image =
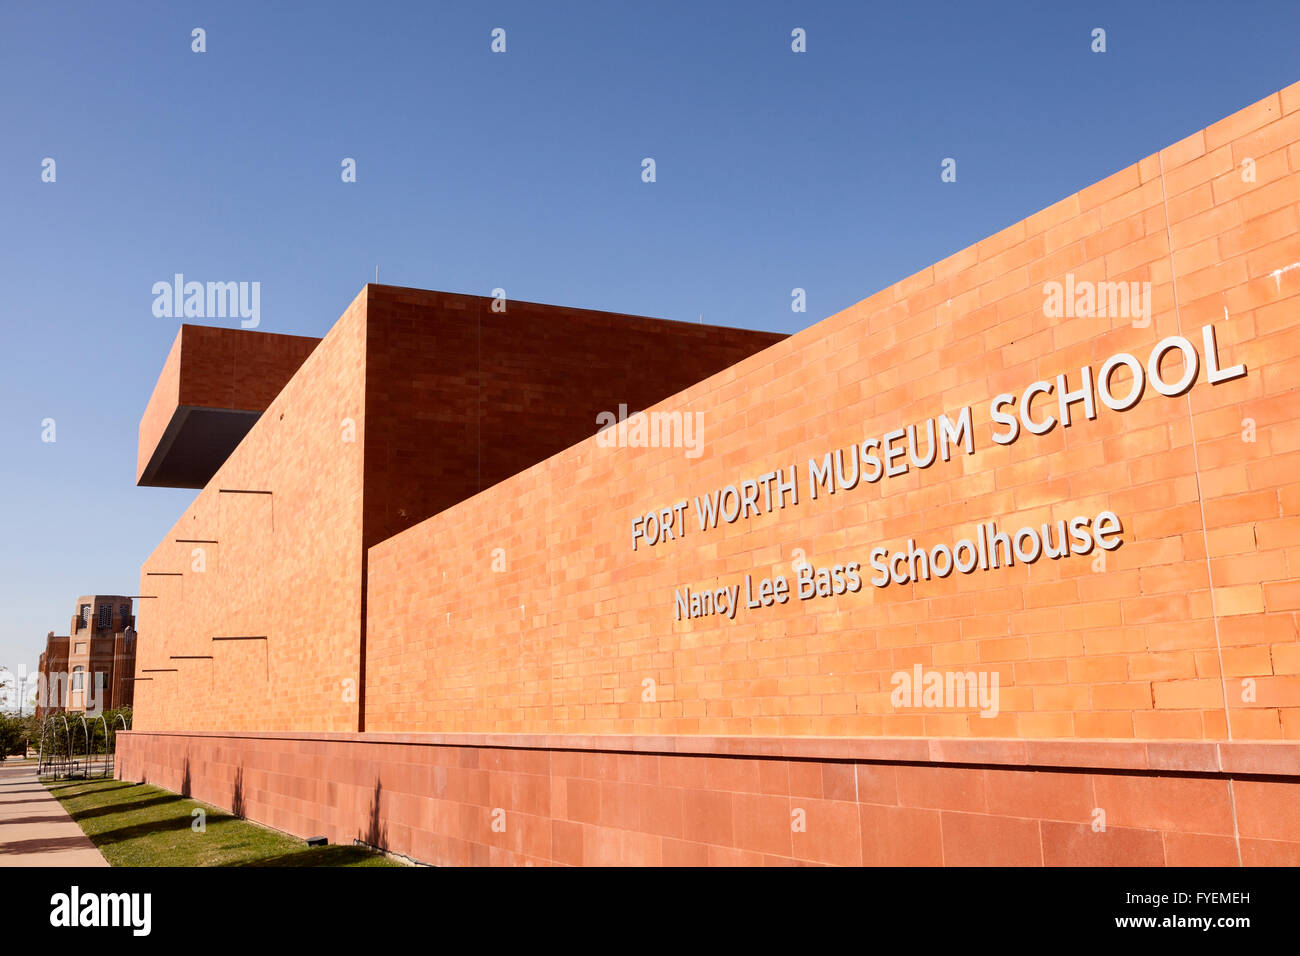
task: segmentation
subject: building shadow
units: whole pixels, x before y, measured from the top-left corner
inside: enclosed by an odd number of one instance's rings
[[[190,820],[182,818],[167,818],[165,819],[115,828],[90,835],[91,839],[98,848],[162,832],[181,832],[190,830]]]
[[[347,866],[374,860],[376,854],[367,848],[356,846],[332,845],[324,847],[305,849],[273,857],[247,862],[222,864],[233,867],[322,867]]]
[[[47,800],[5,800],[0,802],[0,806],[8,807],[25,806],[48,806]]]
[[[387,849],[387,827],[381,818],[382,782],[377,778],[371,804],[366,834],[362,837],[363,842],[378,849]]]
[[[0,843],[0,855],[11,854],[25,854],[44,853],[70,849],[86,849],[87,839],[83,834],[74,837],[41,838]]]
[[[147,808],[176,802],[184,798],[176,794],[164,794],[124,803],[120,803],[102,807],[96,807],[74,812],[70,814],[76,821],[102,816],[115,815],[121,813],[127,813]]]
[[[6,798],[16,794],[40,793],[46,788],[37,786],[39,787],[16,789],[5,791],[0,795]],[[6,803],[19,802],[14,800],[0,799],[0,803]]]
[[[5,825],[38,824],[47,824],[64,823],[68,819],[66,815],[33,815],[24,817],[12,818],[5,820]]]
[[[192,830],[192,816],[171,816],[160,819],[116,827],[89,835],[97,847],[120,843],[165,832],[189,835]],[[210,835],[221,831],[224,825],[236,822],[233,816],[219,812],[209,812],[206,817],[206,833]]]
[[[184,763],[180,791],[181,796],[188,798],[192,795],[192,782],[191,761],[187,753]]]
[[[87,782],[83,780],[60,783],[51,783],[39,788],[54,793],[73,788],[85,787]],[[88,792],[99,793],[133,787],[141,785],[133,782],[125,781],[110,786],[98,787]]]

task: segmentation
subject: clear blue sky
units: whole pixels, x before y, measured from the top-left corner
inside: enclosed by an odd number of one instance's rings
[[[0,576],[0,664],[34,666],[47,630],[64,633],[79,593],[137,592],[139,567],[195,492],[134,488],[137,424],[179,322],[152,316],[152,284],[180,272],[192,279],[261,282],[261,329],[322,336],[379,265],[381,282],[481,294],[499,286],[518,299],[782,331],[802,328],[1300,78],[1300,5],[1289,3],[384,3],[8,3],[0,7],[0,334],[7,363],[0,381],[4,542]],[[943,157],[958,159],[957,183],[939,182]],[[358,183],[340,182],[342,158],[357,159]],[[792,28],[806,28],[808,53],[790,52]],[[490,53],[490,30],[507,30],[507,53]],[[793,287],[807,289],[807,314],[790,312]],[[191,53],[192,28],[207,29],[207,53]],[[1090,52],[1092,28],[1107,30],[1107,53]],[[44,157],[57,160],[57,183],[40,181]],[[643,184],[640,163],[654,157],[659,181]],[[42,419],[56,419],[57,442],[41,442]]]

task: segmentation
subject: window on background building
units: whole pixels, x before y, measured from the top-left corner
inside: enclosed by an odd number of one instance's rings
[[[82,691],[84,688],[84,668],[80,666],[76,666],[73,671],[71,681],[71,691]]]
[[[99,627],[104,628],[110,627],[112,622],[112,609],[111,605],[103,605],[98,608],[98,623]]]
[[[80,615],[83,626],[89,626],[91,621],[91,605],[87,604],[83,604],[80,608]]]
[[[131,605],[127,604],[122,604],[119,609],[121,619],[124,627],[129,620],[131,611]]]

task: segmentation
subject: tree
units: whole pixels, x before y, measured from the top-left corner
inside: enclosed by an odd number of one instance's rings
[[[4,761],[9,754],[25,755],[29,729],[27,720],[14,713],[0,713],[0,762]]]

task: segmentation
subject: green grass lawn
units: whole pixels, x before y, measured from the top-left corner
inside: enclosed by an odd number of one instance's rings
[[[398,866],[403,865],[362,847],[338,845],[310,848],[298,839],[235,817],[231,814],[155,786],[111,779],[76,781],[46,779],[42,781],[113,866],[262,866],[285,867],[348,866]],[[205,811],[205,833],[193,830],[195,808]]]

